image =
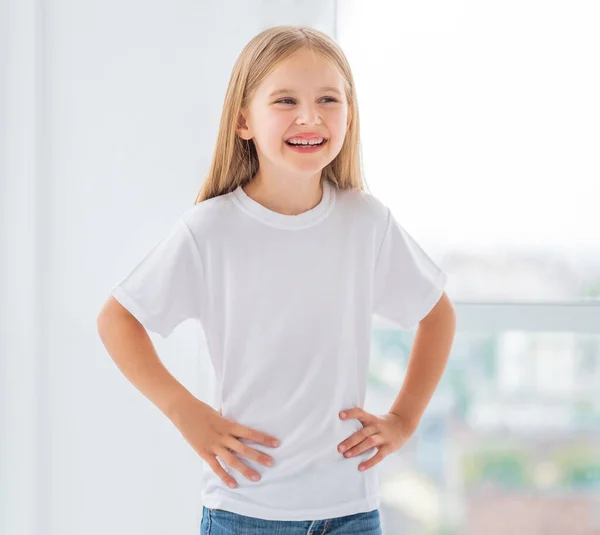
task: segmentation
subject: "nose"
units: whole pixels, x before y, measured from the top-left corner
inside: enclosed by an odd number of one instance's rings
[[[307,103],[300,107],[299,114],[297,118],[297,124],[320,124],[321,120],[320,114],[318,108],[315,104]]]

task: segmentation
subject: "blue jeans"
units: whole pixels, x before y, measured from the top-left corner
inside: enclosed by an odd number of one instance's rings
[[[200,531],[200,535],[342,535],[382,535],[382,531],[378,509],[369,512],[365,512],[322,520],[291,521],[267,520],[246,516],[219,509],[210,509],[203,506],[203,511]]]

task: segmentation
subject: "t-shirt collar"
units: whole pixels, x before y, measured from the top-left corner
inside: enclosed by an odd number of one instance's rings
[[[233,197],[239,207],[253,217],[269,225],[281,228],[299,229],[308,227],[318,223],[326,217],[332,209],[335,199],[335,186],[327,179],[323,181],[323,192],[321,200],[316,206],[309,210],[296,215],[288,215],[279,213],[271,210],[262,205],[247,195],[242,186],[238,186],[233,192]]]

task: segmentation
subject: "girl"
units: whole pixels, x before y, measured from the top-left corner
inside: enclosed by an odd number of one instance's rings
[[[447,278],[379,200],[365,191],[360,171],[358,106],[352,72],[340,47],[325,34],[307,27],[283,26],[266,29],[247,44],[234,65],[227,91],[211,168],[193,207],[186,210],[168,233],[114,289],[97,321],[101,337],[111,356],[129,380],[169,417],[206,464],[202,484],[202,534],[380,534],[378,462],[404,444],[414,431],[444,369],[454,333],[454,311],[444,291]],[[389,412],[381,417],[363,411],[370,346],[372,312],[388,318],[404,329],[419,327],[405,384]],[[216,409],[192,396],[161,364],[145,330],[167,337],[178,324],[193,317],[204,329],[216,381]]]

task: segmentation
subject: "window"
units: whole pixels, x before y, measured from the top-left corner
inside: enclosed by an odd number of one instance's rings
[[[392,2],[350,0],[338,3],[337,37],[351,64],[358,92],[365,177],[372,193],[387,200],[396,216],[450,276],[449,291],[456,300],[490,302],[600,302],[600,184],[599,133],[600,115],[600,73],[594,66],[600,62],[600,4],[591,0],[573,3],[533,0],[496,3],[459,0]]]
[[[396,2],[346,0],[337,3],[337,37],[351,64],[358,92],[365,177],[370,190],[387,202],[398,219],[449,276],[447,291],[457,310],[457,333],[446,372],[413,438],[395,455],[388,456],[381,474],[382,514],[387,534],[467,535],[473,533],[548,533],[549,525],[558,533],[571,533],[575,524],[582,533],[600,528],[600,348],[600,248],[599,175],[600,73],[592,67],[600,62],[600,5],[590,0],[580,2],[525,0],[499,3],[451,0]],[[367,411],[387,411],[402,385],[414,333],[402,331],[378,318],[374,324]]]

